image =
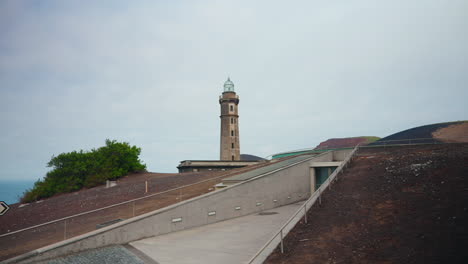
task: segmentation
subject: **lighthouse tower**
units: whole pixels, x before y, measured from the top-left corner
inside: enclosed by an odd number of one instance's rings
[[[229,78],[224,84],[224,90],[222,94],[219,98],[219,102],[221,107],[221,125],[220,148],[220,160],[228,161],[240,161],[239,129],[239,125],[238,121],[239,117],[238,112],[239,96],[237,96],[234,90],[234,84]]]

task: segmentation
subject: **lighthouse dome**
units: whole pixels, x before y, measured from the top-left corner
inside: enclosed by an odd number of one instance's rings
[[[230,79],[229,77],[226,82],[224,84],[224,92],[234,92],[234,84]]]

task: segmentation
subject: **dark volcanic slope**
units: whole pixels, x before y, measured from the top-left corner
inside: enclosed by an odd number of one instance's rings
[[[10,205],[11,209],[2,219],[2,224],[0,227],[0,234],[57,219],[110,205],[139,197],[145,196],[145,181],[148,181],[149,193],[161,192],[168,189],[175,188],[181,185],[188,184],[213,177],[214,174],[188,173],[183,174],[167,173],[141,173],[124,177],[118,180],[117,186],[110,188],[105,188],[105,186],[100,186],[71,193],[65,194],[60,194],[53,197],[25,205],[16,204]]]
[[[265,263],[465,263],[468,258],[466,247],[468,240],[468,205],[466,201],[468,194],[468,144],[444,144],[407,147],[378,148],[365,150],[346,171],[338,183],[324,193],[322,206],[316,205],[308,213],[309,224],[300,223],[286,236],[285,246],[286,253],[282,255],[277,249]]]

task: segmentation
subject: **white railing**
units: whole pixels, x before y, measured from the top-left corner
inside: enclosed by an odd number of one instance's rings
[[[138,201],[147,199],[165,194],[176,191],[181,191],[185,188],[193,187],[194,186],[208,182],[218,180],[251,170],[256,168],[249,167],[245,167],[247,168],[224,174],[220,176],[215,177],[204,180],[189,184],[180,186],[175,188],[151,194],[136,198],[106,206],[91,210],[76,214],[53,220],[47,222],[13,231],[8,232],[6,233],[0,234],[0,238],[8,236],[29,230],[48,225],[85,215],[98,212],[107,209],[132,203],[132,207],[133,215],[134,217],[135,206],[135,202]],[[183,192],[179,192],[179,201],[183,200]],[[64,239],[67,239],[66,235]]]
[[[359,147],[369,147],[392,146],[410,145],[431,144],[446,144],[451,142],[442,142],[434,138],[413,138],[409,139],[387,140],[383,141],[381,140],[372,142],[368,144]],[[313,148],[306,148],[271,154],[265,157],[265,159],[269,159],[271,157],[278,155],[287,154],[298,155],[302,152],[317,151],[326,151],[344,149],[350,149],[354,147],[344,147],[342,148],[319,149]],[[452,142],[455,143],[460,143],[458,142]],[[360,143],[360,145],[364,143]]]
[[[414,138],[410,139],[403,139],[393,140],[377,141],[370,143],[371,144],[360,146],[363,147],[371,147],[392,146],[411,145],[432,144],[445,144],[445,142],[442,142],[434,138]]]
[[[271,253],[279,244],[281,253],[284,253],[284,243],[283,245],[284,236],[304,217],[305,224],[307,221],[307,212],[314,204],[318,199],[321,204],[321,196],[323,192],[327,187],[331,189],[331,183],[338,179],[338,174],[344,170],[349,164],[352,160],[355,154],[358,152],[359,146],[356,146],[351,153],[349,153],[345,159],[320,187],[314,192],[311,196],[288,220],[256,254],[246,263],[262,263]]]
[[[225,174],[191,184],[186,185],[165,191],[151,194],[145,196],[100,208],[50,221],[18,230],[13,231],[0,235],[0,260],[6,257],[10,258],[16,255],[26,252],[80,235],[95,230],[97,225],[109,222],[109,220],[122,219],[127,219],[173,204],[192,198],[201,194],[189,189],[198,185],[197,189],[203,189],[203,194],[209,185],[211,187],[226,177],[263,167],[269,163],[260,163],[260,164],[232,171]],[[293,163],[262,174],[252,178],[251,180],[294,166],[300,163],[306,162],[315,157],[313,157]],[[111,208],[113,209],[104,214],[103,210]],[[24,242],[32,240],[36,242],[31,244]]]
[[[342,163],[329,177],[311,196],[281,227],[263,247],[247,262],[248,264],[255,263],[261,263],[274,251],[279,244],[280,246],[280,252],[284,254],[284,238],[295,225],[303,218],[306,224],[307,222],[307,212],[314,204],[318,200],[321,205],[321,196],[323,192],[327,187],[330,189],[332,183],[338,179],[338,174],[342,172],[357,155],[359,149],[370,148],[399,146],[414,145],[448,144],[455,144],[461,142],[442,142],[432,138],[415,138],[413,139],[376,141],[374,145],[362,145],[364,146],[357,145],[351,153],[350,152]]]

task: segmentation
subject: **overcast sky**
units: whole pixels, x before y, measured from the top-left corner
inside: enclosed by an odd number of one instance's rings
[[[408,128],[434,123],[468,119],[468,0],[422,0],[250,1],[38,1],[2,0],[0,7],[0,178],[38,179],[47,173],[46,164],[53,155],[80,149],[88,150],[103,145],[106,138],[124,141],[142,148],[141,158],[152,172],[175,172],[179,161],[187,159],[219,159],[220,126],[218,98],[225,80],[230,75],[239,98],[241,153],[265,156],[278,152],[315,146],[329,138],[367,135],[383,137]]]

